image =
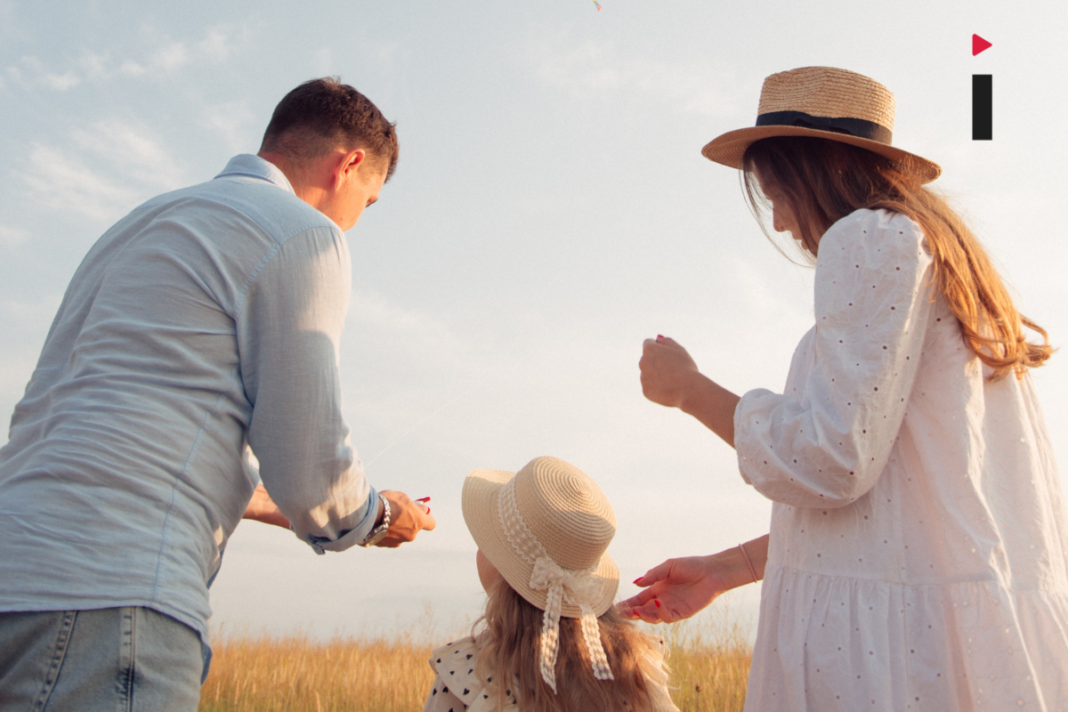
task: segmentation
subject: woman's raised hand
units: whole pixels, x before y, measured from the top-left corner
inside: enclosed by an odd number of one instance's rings
[[[696,418],[733,447],[734,427],[733,420],[739,397],[715,383],[700,373],[694,361],[683,347],[668,337],[659,336],[655,339],[646,339],[643,344],[643,355],[639,362],[643,393],[651,401],[669,407],[676,407]]]
[[[722,577],[716,563],[716,555],[671,559],[650,570],[633,583],[646,588],[637,595],[617,604],[618,611],[626,618],[639,618],[650,623],[672,623],[692,616],[707,606],[718,596],[732,587]]]
[[[669,407],[681,407],[685,396],[693,390],[694,382],[700,375],[697,365],[685,349],[671,338],[659,336],[655,339],[646,339],[643,344],[643,355],[639,362],[643,393],[651,401]]]

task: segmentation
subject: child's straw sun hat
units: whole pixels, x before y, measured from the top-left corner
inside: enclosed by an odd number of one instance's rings
[[[804,67],[767,76],[762,87],[755,126],[732,131],[719,136],[703,147],[702,154],[710,160],[742,170],[744,152],[753,141],[776,136],[814,136],[858,146],[891,159],[907,172],[917,175],[924,184],[934,180],[942,173],[938,164],[891,145],[895,108],[894,96],[885,86],[867,77],[844,69],[825,67]]]
[[[617,527],[613,509],[596,483],[576,467],[553,457],[538,457],[517,472],[477,469],[467,475],[462,494],[463,517],[476,543],[509,585],[532,605],[545,611],[541,636],[541,673],[555,693],[555,666],[560,617],[579,618],[596,679],[613,679],[602,645],[597,620],[614,602],[619,580],[618,568],[606,551]]]

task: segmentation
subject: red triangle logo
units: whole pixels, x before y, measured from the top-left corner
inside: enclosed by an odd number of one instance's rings
[[[973,34],[972,39],[972,53],[974,57],[992,46],[992,43],[988,41],[976,34]]]

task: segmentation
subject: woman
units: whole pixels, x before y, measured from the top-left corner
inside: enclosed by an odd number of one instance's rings
[[[646,341],[641,366],[645,396],[693,415],[737,449],[741,476],[774,503],[770,535],[709,557],[668,560],[635,582],[646,590],[620,605],[625,612],[648,621],[671,621],[694,614],[727,588],[765,579],[746,710],[881,710],[1062,709],[1068,698],[1068,524],[1049,438],[1028,372],[1051,354],[1044,330],[1017,313],[1000,278],[968,228],[941,198],[922,186],[940,174],[938,165],[890,145],[894,96],[877,82],[845,70],[811,67],[773,75],[764,82],[756,127],[723,134],[702,151],[715,162],[741,169],[754,210],[770,203],[775,230],[788,231],[815,260],[815,325],[797,347],[783,394],[757,389],[739,398],[700,374],[685,349],[666,337]],[[1041,345],[1026,341],[1024,327],[1041,335]]]

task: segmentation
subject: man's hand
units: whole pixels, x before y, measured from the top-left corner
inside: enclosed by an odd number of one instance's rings
[[[254,520],[288,529],[290,528],[290,522],[280,511],[261,483],[256,488],[242,518]]]
[[[383,490],[379,493],[389,501],[391,515],[389,528],[387,534],[374,546],[395,548],[404,543],[413,541],[421,530],[433,530],[436,525],[435,519],[429,514],[430,508],[421,502],[414,502],[405,493],[387,490]],[[380,502],[378,522],[382,520],[383,509]]]
[[[644,395],[653,402],[669,407],[681,407],[685,397],[693,388],[694,382],[700,375],[697,365],[683,347],[668,337],[658,336],[657,339],[646,339],[643,343],[643,355],[639,362],[641,373],[641,383]]]

